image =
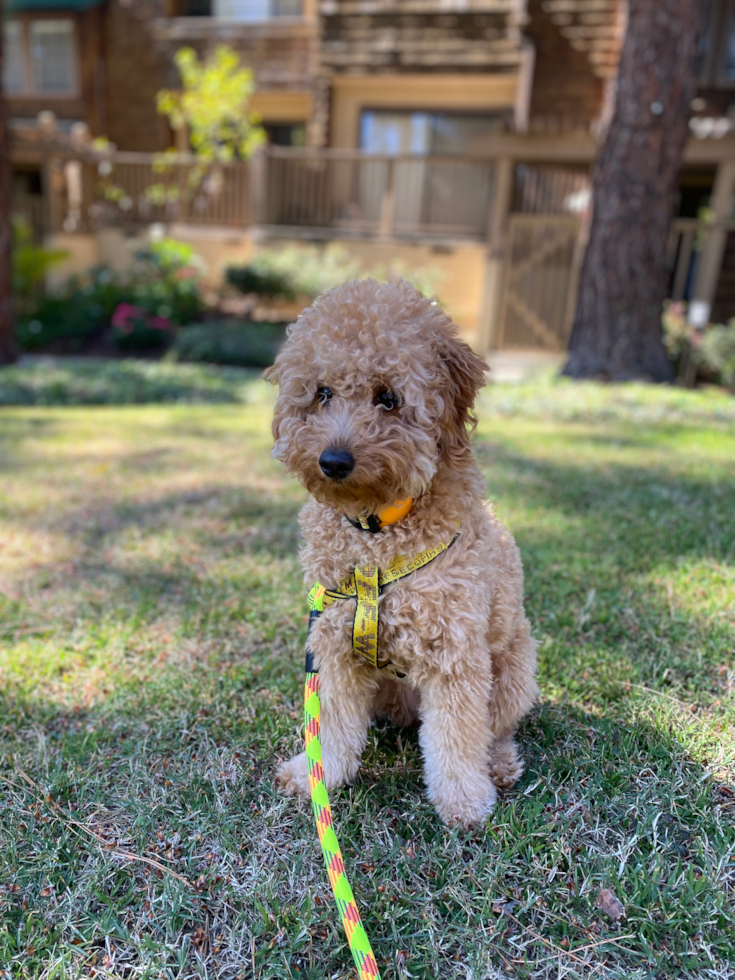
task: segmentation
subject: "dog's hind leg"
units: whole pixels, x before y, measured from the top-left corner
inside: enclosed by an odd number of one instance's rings
[[[490,697],[490,718],[494,740],[490,752],[490,771],[495,785],[500,789],[508,788],[519,779],[523,772],[523,763],[513,736],[519,721],[532,707],[538,694],[535,678],[536,658],[536,645],[531,636],[529,622],[524,617],[510,642],[492,651],[493,685]]]
[[[508,736],[494,741],[490,750],[490,774],[497,789],[502,790],[509,788],[520,778],[524,770],[524,765],[517,745],[513,736]]]

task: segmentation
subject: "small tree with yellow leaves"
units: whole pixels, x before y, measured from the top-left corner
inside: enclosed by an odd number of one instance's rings
[[[194,153],[203,163],[228,162],[238,158],[248,159],[265,138],[259,117],[247,109],[248,103],[254,91],[253,73],[250,69],[241,67],[239,57],[231,48],[223,45],[217,47],[212,55],[202,62],[192,48],[182,48],[176,54],[174,59],[180,73],[183,87],[181,91],[162,90],[157,97],[158,112],[166,116],[174,130],[188,129],[190,144]]]
[[[174,59],[182,79],[182,90],[161,90],[157,96],[158,113],[167,117],[174,132],[185,130],[196,164],[187,175],[186,188],[190,193],[197,189],[206,175],[221,165],[238,159],[246,161],[266,138],[258,115],[248,110],[248,103],[255,89],[252,70],[241,66],[238,54],[226,45],[221,45],[203,62],[192,48],[180,48]],[[161,205],[177,201],[183,191],[178,182],[172,180],[174,163],[179,155],[175,149],[160,155],[154,167],[162,177],[162,182],[148,189],[148,196],[152,203]]]

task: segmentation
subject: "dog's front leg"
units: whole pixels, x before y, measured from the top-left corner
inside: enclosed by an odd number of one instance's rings
[[[355,662],[351,655],[323,661],[320,671],[321,730],[322,760],[327,788],[332,789],[352,783],[357,774],[365,745],[377,683],[373,669]],[[278,784],[289,795],[309,797],[309,785],[306,753],[301,753],[280,766],[277,775]]]
[[[461,676],[436,672],[421,686],[420,725],[419,739],[424,759],[425,778],[429,797],[445,823],[457,822],[465,828],[484,822],[496,800],[496,790],[488,771],[489,750],[492,739],[488,706],[491,681],[476,675]]]

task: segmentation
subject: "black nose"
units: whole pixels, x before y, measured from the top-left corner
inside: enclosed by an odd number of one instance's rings
[[[319,464],[324,474],[329,478],[335,480],[342,480],[349,476],[353,469],[355,463],[354,458],[350,452],[342,449],[329,448],[323,451],[319,459]]]

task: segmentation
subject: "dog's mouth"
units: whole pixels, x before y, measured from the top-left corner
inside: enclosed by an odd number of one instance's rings
[[[332,445],[323,450],[317,458],[312,478],[307,480],[308,488],[316,498],[342,511],[350,517],[357,517],[365,513],[372,513],[388,505],[401,496],[401,486],[397,485],[396,474],[391,474],[374,458],[355,453],[344,446]]]
[[[411,472],[403,472],[403,465],[398,472],[388,467],[372,454],[363,455],[341,447],[328,447],[313,461],[316,463],[303,481],[314,497],[321,502],[335,508],[351,519],[359,519],[367,515],[375,515],[394,507],[397,502],[418,498],[426,490],[426,481],[411,477]]]

